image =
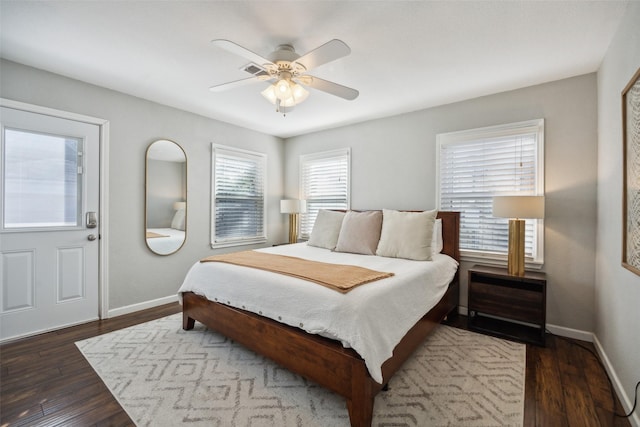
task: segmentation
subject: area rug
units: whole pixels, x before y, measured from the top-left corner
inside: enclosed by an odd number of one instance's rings
[[[125,410],[138,426],[175,426],[328,427],[349,426],[349,418],[343,398],[282,368],[265,358],[254,353],[197,323],[194,330],[182,331],[181,313],[78,342],[77,346]],[[525,363],[525,345],[440,325],[390,381],[389,390],[380,392],[375,399],[373,426],[521,426],[523,422]]]

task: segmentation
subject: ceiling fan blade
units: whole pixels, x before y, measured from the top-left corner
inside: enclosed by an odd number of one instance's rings
[[[301,84],[306,85],[318,90],[340,97],[347,100],[353,100],[357,98],[359,94],[359,91],[345,86],[309,75],[304,75],[297,79]]]
[[[209,90],[213,92],[220,92],[239,87],[249,84],[261,81],[265,81],[267,79],[256,76],[251,77],[226,83],[221,84],[210,87]]]
[[[274,65],[273,62],[231,41],[224,39],[213,39],[211,43],[229,52],[237,55],[257,64],[262,65]]]
[[[342,40],[334,39],[326,43],[300,57],[293,62],[299,64],[308,70],[348,55],[351,53],[351,50]]]

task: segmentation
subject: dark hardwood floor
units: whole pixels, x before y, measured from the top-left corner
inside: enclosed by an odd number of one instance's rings
[[[180,306],[175,303],[107,320],[93,322],[13,342],[0,346],[0,426],[127,426],[133,423],[86,361],[74,344],[77,341],[169,315],[180,311]],[[602,369],[592,354],[561,338],[549,335],[546,348],[527,345],[524,426],[631,426],[626,419],[614,417],[611,410],[613,402],[609,384]],[[453,325],[466,329],[466,318],[460,315]],[[616,398],[616,410],[620,413],[624,412]],[[579,342],[592,349],[592,344]]]

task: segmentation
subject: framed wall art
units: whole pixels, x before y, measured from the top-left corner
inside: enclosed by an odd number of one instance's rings
[[[640,70],[639,68],[622,92],[622,120],[623,142],[623,244],[622,265],[640,276]]]

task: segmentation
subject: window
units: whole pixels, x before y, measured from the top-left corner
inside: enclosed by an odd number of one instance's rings
[[[350,203],[349,189],[350,173],[350,148],[300,156],[300,178],[301,198],[307,201],[307,213],[301,214],[300,227],[300,237],[309,239],[318,212],[322,209],[349,209]]]
[[[543,173],[544,119],[523,122],[437,135],[438,157],[438,203],[440,210],[461,211],[460,246],[463,256],[504,259],[508,249],[508,219],[492,217],[492,196],[520,195],[524,196],[543,195]],[[526,220],[525,233],[525,257],[528,262],[541,264],[543,260],[543,229],[541,220]]]
[[[77,138],[37,133],[16,129],[5,128],[3,152],[4,162],[3,168],[4,182],[4,228],[74,227],[80,225],[81,221],[80,215],[82,203],[82,140]]]
[[[213,167],[212,182],[212,246],[217,247],[259,243],[266,242],[265,209],[266,162],[266,154],[252,152],[224,146],[212,144],[212,163]]]

